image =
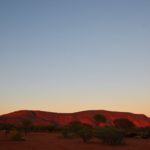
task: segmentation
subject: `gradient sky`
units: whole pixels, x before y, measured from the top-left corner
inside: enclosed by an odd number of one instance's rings
[[[93,109],[102,109],[120,111],[128,111],[136,113],[143,113],[150,116],[150,24],[150,0],[0,0],[0,114],[22,109],[27,109],[42,110],[60,112],[70,112]]]

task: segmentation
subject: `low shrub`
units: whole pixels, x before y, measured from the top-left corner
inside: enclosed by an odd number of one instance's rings
[[[66,138],[73,138],[75,136],[74,133],[75,132],[71,132],[73,131],[69,129],[71,128],[67,125],[63,127],[61,131],[63,137]]]
[[[139,136],[139,133],[137,132],[133,132],[135,131],[131,132],[132,131],[126,133],[125,132],[125,136],[128,138],[135,138]]]
[[[61,131],[62,131],[62,134],[64,138],[73,138],[78,137],[82,138],[83,141],[87,143],[87,142],[91,141],[90,140],[93,136],[93,130],[91,126],[86,124],[83,124],[79,122],[71,122],[70,124],[63,127]]]
[[[22,133],[18,132],[19,131],[14,131],[10,137],[10,140],[13,141],[21,141],[25,140],[23,137]]]
[[[150,130],[145,130],[147,131],[142,132],[140,136],[141,136],[141,138],[145,139],[149,139],[150,137]]]
[[[83,124],[81,128],[78,133],[81,138],[82,138],[83,142],[88,143],[93,137],[93,130],[91,126],[86,124]]]
[[[125,136],[124,132],[122,130],[112,127],[103,127],[105,128],[101,128],[97,129],[95,133],[97,138],[101,139],[105,144],[114,145],[118,145],[122,144],[123,140]]]

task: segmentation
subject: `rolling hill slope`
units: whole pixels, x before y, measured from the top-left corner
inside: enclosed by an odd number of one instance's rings
[[[56,122],[61,125],[64,125],[69,123],[73,121],[79,121],[83,123],[87,123],[93,125],[94,123],[93,116],[96,114],[100,114],[104,115],[107,119],[109,123],[109,124],[113,124],[113,122],[115,119],[122,118],[126,118],[133,122],[137,127],[145,127],[150,126],[150,118],[142,114],[136,114],[125,112],[117,112],[102,110],[94,110],[84,111],[72,113],[60,113],[48,112],[40,111],[24,110],[20,110],[22,111],[18,111],[6,114],[0,116],[0,123],[8,123],[17,124],[21,122],[21,120],[29,120],[31,121],[33,125],[47,125],[51,122]]]

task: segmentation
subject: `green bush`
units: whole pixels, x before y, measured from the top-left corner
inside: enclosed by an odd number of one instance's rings
[[[141,138],[145,139],[149,139],[150,137],[150,128],[148,127],[146,128],[144,128],[139,131],[139,134]]]
[[[83,124],[81,127],[81,128],[78,133],[81,138],[82,138],[83,142],[88,143],[93,137],[93,130],[91,126],[86,124]]]
[[[69,125],[67,125],[63,127],[61,131],[63,137],[66,138],[73,138],[75,136],[73,131],[70,129]]]
[[[115,128],[113,127],[106,127],[102,128],[96,129],[96,132],[95,133],[97,138],[101,139],[105,144],[113,145],[117,145],[122,144],[123,140],[125,135],[123,131]]]
[[[80,122],[75,121],[73,122],[72,122],[69,124],[63,127],[62,131],[63,137],[68,138],[70,138],[77,137],[79,134],[80,129],[81,131],[82,125]]]
[[[13,141],[23,141],[24,140],[23,136],[20,132],[14,131],[16,132],[12,133],[11,137],[10,135],[10,140]]]
[[[47,127],[47,131],[51,132],[55,132],[60,130],[60,126],[57,122],[53,121],[51,121],[50,120],[49,125],[47,125],[46,129]]]
[[[63,127],[62,130],[62,134],[64,138],[70,138],[81,137],[84,142],[89,142],[89,141],[93,136],[92,131],[93,133],[92,127],[90,125],[79,123],[81,122],[71,122],[70,124]]]

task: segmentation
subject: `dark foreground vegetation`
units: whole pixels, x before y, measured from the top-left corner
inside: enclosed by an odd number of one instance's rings
[[[0,139],[0,140],[15,141],[26,141],[27,139],[28,134],[35,132],[35,133],[42,132],[48,133],[46,132],[51,132],[59,134],[62,138],[67,139],[73,139],[80,138],[85,143],[90,143],[94,139],[101,141],[105,144],[110,145],[122,145],[126,144],[124,140],[124,139],[129,138],[146,139],[150,139],[150,127],[144,128],[136,128],[132,122],[127,119],[122,118],[114,120],[114,124],[110,126],[107,121],[107,117],[106,119],[105,116],[101,115],[96,115],[92,117],[95,122],[95,126],[92,126],[88,124],[84,124],[79,122],[71,122],[70,124],[63,126],[61,126],[55,122],[50,122],[49,125],[45,126],[33,126],[30,120],[22,120],[19,125],[5,124],[0,123],[0,130],[5,134],[4,138]],[[103,126],[100,125],[104,123],[107,125]]]

